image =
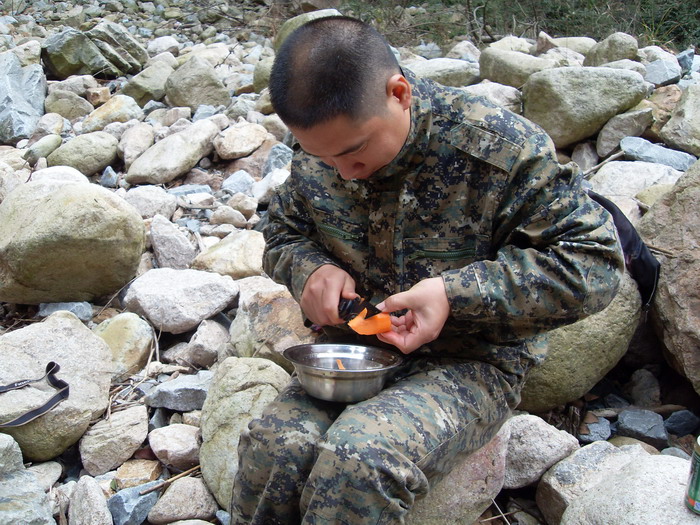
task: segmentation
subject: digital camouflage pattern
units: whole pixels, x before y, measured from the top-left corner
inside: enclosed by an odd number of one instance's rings
[[[402,150],[393,161],[366,180],[343,181],[331,167],[301,151],[296,151],[291,174],[269,206],[264,269],[273,279],[286,285],[299,301],[307,278],[322,264],[336,264],[356,279],[357,292],[376,303],[429,277],[442,276],[452,311],[439,338],[410,354],[402,379],[372,399],[349,407],[310,399],[294,382],[241,439],[240,468],[234,484],[233,523],[330,523],[400,523],[414,498],[426,492],[429,482],[451,464],[458,453],[476,450],[494,436],[517,402],[526,370],[542,359],[547,347],[542,333],[602,310],[614,297],[625,265],[610,215],[581,190],[581,174],[574,164],[558,165],[552,140],[539,127],[517,115],[458,89],[445,87],[403,71],[413,87],[410,133]],[[325,328],[329,337],[353,338],[347,327]],[[363,341],[381,345],[374,336]]]

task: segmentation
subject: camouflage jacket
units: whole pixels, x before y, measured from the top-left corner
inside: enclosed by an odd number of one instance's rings
[[[577,320],[604,308],[615,295],[624,262],[610,215],[581,190],[581,175],[575,164],[559,165],[551,140],[542,129],[521,117],[462,90],[419,79],[405,71],[413,89],[410,132],[405,145],[393,161],[366,180],[343,181],[330,166],[300,150],[295,153],[291,175],[269,205],[264,269],[273,279],[288,286],[294,297],[300,299],[307,277],[322,264],[334,264],[348,271],[357,282],[357,292],[377,302],[426,278],[442,275],[452,311],[439,339],[421,351],[456,353],[473,358],[488,356],[494,344],[518,344],[539,333]]]

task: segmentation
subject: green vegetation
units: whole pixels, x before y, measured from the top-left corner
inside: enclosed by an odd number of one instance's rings
[[[678,52],[692,46],[700,48],[700,5],[697,1],[679,0],[668,0],[661,2],[654,0],[465,0],[432,0],[422,3],[412,3],[407,0],[392,1],[378,0],[371,2],[352,0],[343,3],[340,10],[374,24],[397,46],[425,39],[442,45],[458,35],[466,35],[476,43],[486,43],[507,34],[535,38],[541,30],[553,36],[589,36],[599,40],[618,30],[637,37],[641,45],[659,45]]]

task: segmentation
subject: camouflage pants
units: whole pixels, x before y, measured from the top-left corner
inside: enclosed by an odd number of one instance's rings
[[[431,482],[437,481],[453,467],[456,454],[474,451],[483,446],[495,435],[518,401],[521,375],[507,375],[489,364],[473,361],[414,358],[392,384],[370,400],[348,405],[318,400],[306,395],[295,378],[265,410],[261,418],[253,420],[241,437],[239,448],[239,468],[234,484],[231,506],[232,524],[276,525],[303,524],[340,524],[353,525],[401,523],[416,498],[427,494]]]

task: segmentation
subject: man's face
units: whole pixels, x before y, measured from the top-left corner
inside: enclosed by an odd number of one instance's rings
[[[390,163],[397,155],[403,146],[410,129],[410,86],[407,93],[397,95],[389,89],[384,110],[379,114],[358,122],[341,116],[308,129],[290,128],[303,150],[312,155],[318,157],[325,163],[335,168],[343,179],[347,180],[368,178],[376,171]]]

